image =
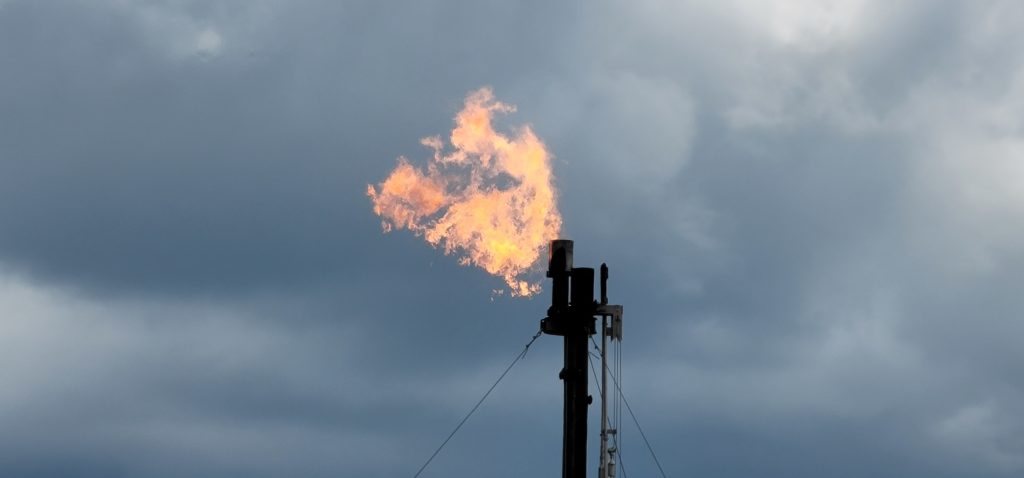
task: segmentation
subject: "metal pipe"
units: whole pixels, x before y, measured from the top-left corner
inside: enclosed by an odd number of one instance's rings
[[[564,344],[564,364],[559,376],[563,383],[564,392],[563,409],[563,478],[586,478],[587,409],[592,400],[588,393],[588,337],[594,333],[594,270],[589,268],[572,268],[572,240],[557,240],[550,243],[548,276],[552,278],[552,304],[548,311],[548,316],[540,323],[543,333],[562,336]]]
[[[555,240],[550,243],[547,274],[552,280],[552,303],[547,316],[541,322],[541,329],[544,334],[562,336],[564,345],[564,365],[559,375],[564,387],[563,414],[563,478],[587,478],[587,414],[593,398],[588,394],[589,338],[596,333],[596,315],[602,315],[601,327],[602,403],[606,403],[608,386],[606,352],[608,340],[620,340],[622,306],[607,304],[607,289],[608,267],[602,263],[600,287],[600,304],[594,300],[594,268],[573,268],[573,242],[569,240]],[[612,478],[615,472],[614,449],[608,448],[608,437],[616,432],[609,427],[606,405],[601,410],[601,464],[598,474],[603,478]]]
[[[570,324],[565,335],[566,353],[566,372],[565,384],[568,413],[565,419],[570,434],[564,438],[565,452],[568,462],[565,478],[586,478],[587,460],[587,452],[588,408],[593,398],[588,394],[589,362],[589,338],[594,332],[594,268],[573,268],[571,280]]]
[[[607,406],[607,360],[606,360],[608,321],[606,316],[602,316],[601,321],[601,417],[600,448],[600,457],[598,474],[599,478],[608,478],[608,461],[607,457],[608,429]],[[607,270],[606,266],[602,265],[602,302],[606,302],[605,289],[605,281],[607,277]]]

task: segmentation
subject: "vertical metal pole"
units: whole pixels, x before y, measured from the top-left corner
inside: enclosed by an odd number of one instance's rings
[[[548,276],[553,279],[552,304],[548,311],[548,316],[540,322],[543,333],[563,336],[564,350],[564,366],[559,375],[564,387],[563,416],[563,461],[562,478],[586,478],[587,462],[587,428],[588,408],[593,399],[588,393],[589,359],[588,338],[595,333],[594,268],[572,268],[572,241],[557,240],[551,242]]]
[[[570,433],[565,440],[566,450],[569,461],[566,478],[586,478],[587,460],[587,428],[588,408],[593,398],[588,394],[589,360],[588,344],[590,335],[594,334],[594,268],[573,268],[571,280],[570,324],[565,337],[566,349],[565,389],[567,393],[566,402],[570,413],[565,417]]]
[[[608,478],[608,428],[607,405],[607,360],[606,355],[607,349],[608,315],[602,315],[601,321],[601,409],[600,454],[598,476],[600,478]],[[602,263],[600,271],[600,305],[607,305],[608,300],[607,295],[608,266]]]
[[[608,462],[607,457],[608,431],[607,406],[607,362],[606,358],[607,340],[607,317],[602,315],[601,322],[601,394],[601,403],[600,462],[598,474],[599,478],[607,478],[607,466]]]
[[[573,242],[568,240],[556,240],[551,242],[549,252],[548,277],[552,278],[552,302],[548,312],[548,317],[542,321],[542,330],[553,335],[562,335],[564,348],[563,367],[558,377],[563,381],[564,396],[563,405],[563,446],[562,477],[572,478],[572,452],[574,429],[572,425],[574,380],[573,365],[575,356],[571,331],[572,320],[569,308],[570,300],[570,279],[573,262]]]

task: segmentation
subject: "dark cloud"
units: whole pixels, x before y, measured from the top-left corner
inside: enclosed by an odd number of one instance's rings
[[[759,4],[640,1],[626,6],[601,3],[419,2],[384,6],[374,2],[39,2],[0,0],[0,378],[0,474],[16,476],[389,476],[411,474],[535,331],[547,299],[517,300],[491,294],[502,280],[465,267],[403,231],[384,235],[365,195],[365,185],[384,178],[400,154],[416,162],[430,153],[417,140],[447,131],[465,92],[491,84],[500,99],[520,106],[504,126],[529,122],[553,150],[567,237],[575,239],[578,264],[612,266],[612,300],[627,305],[625,389],[669,475],[1015,477],[1024,467],[1020,336],[1023,302],[1013,286],[1024,280],[1020,153],[1024,151],[1019,23],[1024,12],[1016,3],[771,2]],[[559,459],[560,342],[545,336],[430,468],[435,476],[519,476],[556,471]],[[635,430],[626,423],[624,456],[629,474],[657,474]]]
[[[445,131],[464,91],[507,76],[533,57],[543,40],[531,34],[514,43],[500,41],[518,28],[545,30],[543,12],[494,4],[463,9],[427,3],[408,10],[382,11],[368,5],[326,2],[278,12],[270,38],[248,38],[238,25],[256,14],[242,7],[238,15],[210,15],[169,7],[69,4],[42,8],[18,2],[5,8],[4,47],[10,68],[1,88],[8,106],[3,128],[11,133],[3,146],[3,233],[0,249],[5,261],[47,278],[111,287],[159,290],[298,286],[346,277],[355,258],[341,258],[340,250],[362,250],[358,257],[394,256],[377,248],[377,223],[366,215],[365,184],[382,177],[398,155],[424,155],[417,138]],[[221,51],[209,59],[202,50],[202,33],[224,22]],[[502,17],[500,25],[465,21],[462,17]],[[419,14],[438,17],[437,23],[412,20]],[[480,38],[471,49],[464,38]]]

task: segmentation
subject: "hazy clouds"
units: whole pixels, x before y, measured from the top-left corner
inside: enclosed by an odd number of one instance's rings
[[[1024,49],[1024,7],[1013,1],[970,2],[790,1],[768,2],[453,2],[103,1],[0,1],[0,430],[0,471],[16,476],[410,476],[536,329],[547,301],[490,297],[502,280],[463,267],[401,231],[383,236],[364,187],[385,177],[399,154],[418,162],[429,154],[417,140],[447,131],[465,93],[486,84],[519,110],[506,124],[528,122],[553,151],[566,235],[577,241],[577,263],[612,266],[612,299],[627,306],[624,380],[629,398],[671,476],[1017,476],[1024,468],[1024,384],[1020,375],[1024,270]],[[559,458],[560,342],[543,338],[429,469],[432,476],[518,476],[556,473]],[[624,456],[630,474],[656,474],[634,430],[627,426]]]

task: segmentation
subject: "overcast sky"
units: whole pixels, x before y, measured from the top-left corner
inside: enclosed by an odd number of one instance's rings
[[[542,1],[0,0],[0,475],[15,477],[410,477],[536,330],[550,299],[493,296],[503,280],[464,266],[405,231],[383,234],[365,188],[385,178],[400,154],[421,166],[430,154],[418,139],[448,132],[466,94],[485,85],[519,111],[501,119],[503,128],[528,123],[552,151],[565,236],[576,241],[576,265],[611,265],[611,301],[626,305],[623,388],[669,477],[1017,477],[1024,474],[1024,53],[1024,4],[1018,1],[852,0],[557,2]],[[558,476],[561,456],[561,340],[545,335],[424,473],[423,477]],[[626,422],[622,456],[629,477],[658,474],[634,427]]]

